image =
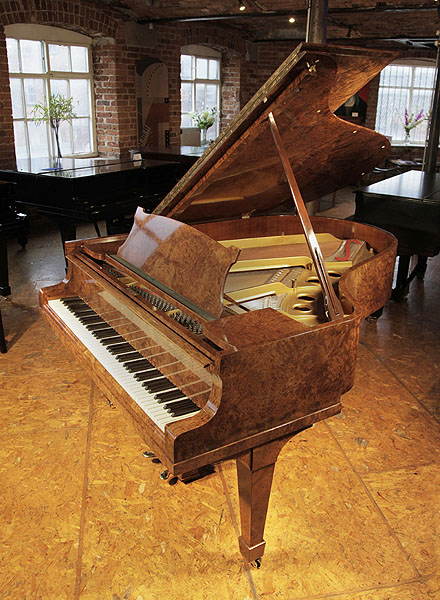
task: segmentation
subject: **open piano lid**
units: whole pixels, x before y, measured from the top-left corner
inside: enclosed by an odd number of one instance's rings
[[[291,204],[291,195],[272,136],[268,120],[268,112],[273,113],[304,200],[310,201],[356,181],[361,174],[370,170],[389,154],[390,145],[385,137],[373,131],[340,119],[332,113],[367,83],[395,57],[395,53],[362,49],[302,43],[298,46],[241,111],[233,123],[222,133],[157,207],[154,212],[188,223],[193,223],[232,218],[273,211],[287,201]]]

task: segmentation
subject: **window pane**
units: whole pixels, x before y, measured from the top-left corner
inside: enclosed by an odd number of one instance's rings
[[[22,95],[21,80],[16,78],[11,78],[10,83],[12,106],[13,118],[23,118],[24,116],[23,98]]]
[[[28,154],[27,149],[25,131],[25,123],[22,121],[14,121],[14,129],[15,149],[16,157],[17,159],[28,158]]]
[[[23,80],[24,86],[25,102],[26,110],[26,116],[29,118],[33,118],[32,110],[35,104],[45,102],[44,84],[44,80],[40,79],[33,79],[29,78]]]
[[[88,66],[88,49],[85,47],[75,46],[71,46],[71,51],[72,71],[79,72],[83,73],[88,72],[89,67]]]
[[[87,153],[91,152],[91,135],[90,120],[85,118],[81,119],[74,119],[72,122],[73,133],[73,137],[74,153]]]
[[[61,122],[59,129],[59,138],[61,149],[62,154],[65,155],[69,154],[69,155],[73,153],[72,142],[72,129],[70,124],[66,122]],[[55,137],[54,140],[54,149],[55,155],[57,151]]]
[[[22,67],[22,73],[41,73],[45,72],[44,68],[42,43],[38,41],[26,40],[21,40],[20,43]]]
[[[411,67],[408,66],[392,65],[387,67],[381,72],[380,85],[389,86],[398,86],[407,88],[410,86],[411,76]]]
[[[193,104],[192,103],[192,92],[193,86],[189,83],[181,83],[181,108],[182,112],[188,112],[192,111]]]
[[[196,89],[195,108],[198,112],[199,111],[203,110],[205,107],[205,84],[196,84]]]
[[[74,112],[76,116],[90,116],[90,102],[89,81],[82,79],[77,79],[73,80],[70,80],[70,91],[73,101]]]
[[[208,77],[208,60],[203,58],[196,58],[196,78],[201,79],[207,79]]]
[[[20,72],[19,59],[18,44],[18,40],[9,38],[6,40],[8,61],[9,73],[16,73]]]
[[[39,127],[34,121],[28,121],[28,126],[29,138],[31,157],[34,158],[45,157],[49,156],[49,151],[47,131],[47,127],[45,123],[40,124]]]
[[[49,44],[50,70],[57,71],[69,71],[71,70],[70,66],[69,47],[60,45]]]
[[[193,123],[191,118],[189,114],[182,114],[181,127],[194,127],[194,123]]]
[[[422,87],[432,89],[434,86],[435,72],[435,68],[419,67],[414,68],[414,74],[413,87]]]
[[[192,77],[192,57],[188,55],[181,55],[181,78],[184,79],[191,79]]]
[[[217,105],[217,86],[208,84],[206,86],[206,108],[210,108],[218,106]]]
[[[50,91],[51,95],[58,94],[64,97],[69,97],[69,90],[68,81],[66,80],[51,79],[50,82]]]
[[[218,79],[219,77],[219,61],[210,59],[209,62],[209,79]]]
[[[397,139],[404,139],[404,134],[403,121],[406,107],[408,107],[409,97],[409,90],[403,90],[399,88],[383,88],[379,90],[376,123],[376,130],[384,134]]]

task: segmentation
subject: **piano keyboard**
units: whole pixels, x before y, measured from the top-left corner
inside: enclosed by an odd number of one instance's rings
[[[198,406],[169,380],[119,334],[100,316],[79,297],[73,297],[56,300],[49,300],[48,303],[51,308],[86,347],[108,372],[124,389],[136,403],[161,430],[165,432],[165,426],[194,414],[200,410]]]

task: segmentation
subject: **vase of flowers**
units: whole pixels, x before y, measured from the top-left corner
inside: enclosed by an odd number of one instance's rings
[[[207,131],[213,124],[215,120],[215,115],[217,110],[215,106],[214,107],[200,111],[194,111],[189,113],[194,122],[201,132],[201,144],[202,146],[207,144]]]
[[[424,121],[428,119],[428,116],[424,114],[423,108],[415,117],[415,113],[409,113],[407,109],[405,109],[404,117],[402,121],[405,133],[404,143],[409,145],[410,139],[411,131],[420,124]]]

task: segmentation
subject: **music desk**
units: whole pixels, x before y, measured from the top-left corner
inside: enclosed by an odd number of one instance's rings
[[[396,284],[391,297],[396,300],[402,300],[406,288],[415,276],[422,279],[426,270],[427,258],[437,255],[440,250],[440,173],[429,174],[423,171],[411,170],[360,189],[356,193],[356,210],[353,220],[378,226],[393,233],[398,238],[398,268]],[[418,255],[418,262],[412,273],[408,276],[411,255]]]

